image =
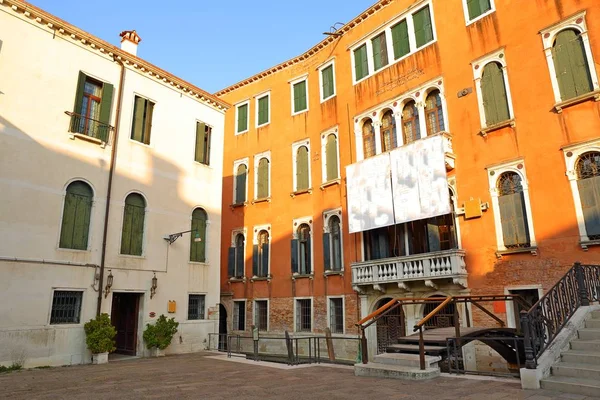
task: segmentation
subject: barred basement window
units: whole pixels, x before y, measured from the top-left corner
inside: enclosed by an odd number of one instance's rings
[[[312,299],[297,299],[296,302],[296,332],[312,332]]]
[[[244,301],[234,301],[233,325],[233,330],[238,331],[244,331],[246,324],[246,312],[245,308],[246,302]]]
[[[268,331],[268,300],[255,300],[255,325],[259,331]]]
[[[188,320],[200,320],[205,319],[205,295],[190,294],[188,304]]]
[[[577,185],[580,197],[586,232],[589,240],[600,240],[600,152],[589,152],[583,154],[578,160],[576,165],[577,177]]]
[[[50,322],[50,324],[79,324],[80,322],[81,305],[83,292],[81,291],[60,291],[54,291]]]
[[[505,172],[498,178],[497,187],[499,195],[498,199],[503,236],[504,244],[507,249],[516,248],[523,248],[530,247],[530,242],[526,208],[521,176],[514,172]]]
[[[335,333],[344,334],[344,323],[343,302],[343,298],[330,298],[329,301],[330,317],[330,321],[329,321],[331,333]]]

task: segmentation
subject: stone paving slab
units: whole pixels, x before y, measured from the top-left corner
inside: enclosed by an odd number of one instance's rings
[[[106,365],[89,365],[20,371],[0,375],[0,399],[192,399],[213,400],[228,399],[243,400],[286,399],[368,400],[373,399],[434,400],[518,399],[541,400],[592,399],[545,390],[522,391],[518,381],[471,379],[444,376],[433,380],[416,382],[363,377],[355,377],[352,368],[334,368],[326,366],[316,366],[286,369],[267,367],[255,362],[238,363],[221,360],[212,353],[198,353],[151,359],[138,359],[114,361]]]

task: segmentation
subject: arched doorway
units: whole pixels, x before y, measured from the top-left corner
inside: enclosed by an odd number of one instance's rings
[[[428,321],[425,324],[425,329],[443,328],[450,327],[454,327],[454,314],[456,306],[452,303],[449,303],[439,312]],[[440,304],[447,296],[439,295],[433,295],[428,298],[434,299],[441,298],[440,302],[426,303],[424,309],[423,313],[423,317],[427,316],[431,312],[440,305]]]
[[[223,304],[219,304],[219,334],[218,351],[227,351],[227,313],[226,309]]]
[[[398,306],[376,322],[377,338],[377,354],[385,353],[388,345],[397,343],[399,337],[405,336],[405,319],[402,306]],[[391,298],[383,298],[378,301],[375,310],[380,308],[393,299]]]

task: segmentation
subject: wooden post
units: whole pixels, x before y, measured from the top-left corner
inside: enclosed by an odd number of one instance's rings
[[[455,300],[453,300],[454,306],[454,316],[455,334],[457,339],[457,343],[460,350],[461,345],[460,336],[460,321],[457,304]]]
[[[419,328],[419,355],[420,367],[421,371],[426,369],[425,364],[425,351],[424,346],[423,329],[421,325]]]
[[[288,353],[288,365],[293,365],[294,363],[294,354],[292,344],[288,331],[286,329],[285,334],[285,340]]]
[[[335,361],[335,354],[332,336],[330,328],[326,328],[325,331],[326,340],[328,355],[330,361]]]
[[[367,342],[365,334],[365,331],[363,327],[361,327],[361,343],[362,361],[363,365],[368,363],[368,355]]]

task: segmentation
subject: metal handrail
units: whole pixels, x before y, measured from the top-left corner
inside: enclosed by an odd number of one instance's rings
[[[72,117],[74,116],[78,117],[95,122],[96,122],[101,125],[108,127],[111,131],[112,130],[115,128],[109,124],[96,119],[79,114],[69,111],[65,111],[64,113]]]
[[[454,296],[449,296],[451,297],[448,297],[433,310],[426,316],[423,318],[416,324],[415,325],[413,330],[416,331],[419,329],[432,318],[442,310],[445,306],[454,301]]]

